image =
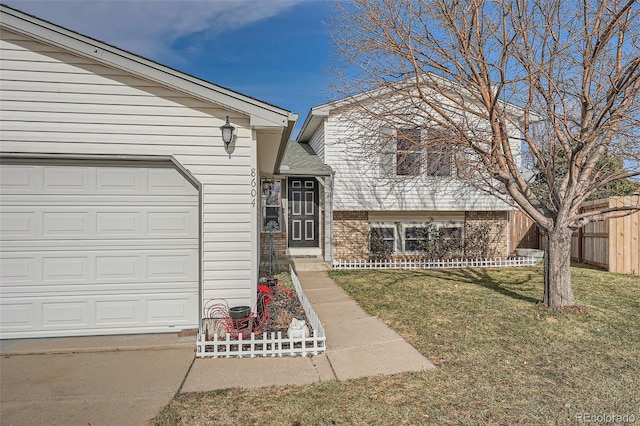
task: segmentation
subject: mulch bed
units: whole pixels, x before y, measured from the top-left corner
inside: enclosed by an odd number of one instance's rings
[[[287,283],[285,280],[279,279],[277,284],[272,292],[273,296],[268,306],[271,317],[270,322],[264,326],[262,331],[272,333],[282,332],[283,336],[287,337],[287,331],[293,318],[300,320],[304,320],[309,326],[304,309],[302,307],[296,292],[292,284]],[[308,328],[311,332],[311,327]]]

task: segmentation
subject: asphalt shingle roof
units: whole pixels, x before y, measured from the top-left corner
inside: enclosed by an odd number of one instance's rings
[[[286,148],[280,168],[280,174],[287,175],[298,175],[321,176],[331,175],[332,171],[331,167],[323,163],[308,143],[304,142],[289,141]]]

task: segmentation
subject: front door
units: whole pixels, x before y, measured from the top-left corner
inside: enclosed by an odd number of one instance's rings
[[[289,226],[288,239],[289,247],[318,247],[319,238],[318,233],[319,211],[318,213],[319,198],[318,181],[314,178],[289,178],[288,189],[289,209],[288,207]]]

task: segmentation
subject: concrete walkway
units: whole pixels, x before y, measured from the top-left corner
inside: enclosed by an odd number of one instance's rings
[[[197,392],[235,387],[244,387],[248,388],[277,385],[302,385],[331,380],[346,380],[367,376],[436,369],[432,363],[377,318],[369,315],[338,286],[328,275],[326,271],[298,271],[298,276],[304,291],[325,328],[327,343],[327,353],[318,356],[297,358],[237,359],[196,359],[192,368],[182,388],[182,392]]]
[[[368,315],[323,271],[299,271],[298,275],[303,289],[324,326],[327,339],[327,352],[320,356],[246,359],[194,359],[195,340],[193,336],[183,337],[173,334],[83,337],[10,340],[0,341],[0,417],[2,425],[23,424],[86,424],[99,425],[143,424],[154,416],[179,392],[196,392],[237,387],[251,388],[268,386],[303,385],[332,380],[345,380],[366,376],[435,369],[432,364],[397,334],[376,318]]]

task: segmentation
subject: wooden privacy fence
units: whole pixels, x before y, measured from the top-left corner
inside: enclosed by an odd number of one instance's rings
[[[572,260],[605,268],[612,272],[640,275],[640,211],[624,217],[589,223],[573,234],[571,254]],[[581,206],[581,211],[586,212],[604,208],[640,205],[640,195],[629,197],[615,197],[587,202]]]
[[[516,249],[520,248],[539,249],[539,231],[534,221],[526,214],[518,210],[509,211],[509,253],[514,253]]]

